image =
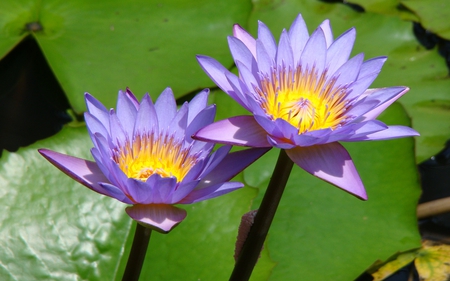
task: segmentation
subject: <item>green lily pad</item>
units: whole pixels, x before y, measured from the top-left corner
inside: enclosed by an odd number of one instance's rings
[[[5,152],[0,161],[0,187],[2,211],[0,217],[1,224],[0,235],[0,280],[112,280],[119,266],[118,257],[123,254],[125,241],[129,234],[131,220],[124,211],[124,205],[116,200],[99,195],[74,181],[56,169],[37,152],[37,148],[43,147],[84,158],[89,158],[91,142],[85,127],[66,128],[54,137],[39,142],[26,148],[22,148],[16,153]]]
[[[404,20],[408,20],[419,21],[419,20],[416,14],[406,8],[402,4],[399,0],[350,0],[345,3],[350,3],[359,5],[359,6],[363,7],[365,12],[376,13],[392,16],[398,16]]]
[[[30,33],[38,42],[49,63],[74,109],[79,112],[85,110],[83,95],[86,91],[94,95],[108,107],[114,107],[117,90],[129,87],[140,97],[147,91],[154,97],[158,96],[164,88],[170,86],[178,96],[211,83],[196,62],[195,55],[199,53],[211,53],[228,66],[232,63],[226,44],[226,35],[230,34],[230,27],[233,23],[245,21],[251,8],[250,1],[243,2],[238,0],[221,2],[207,0],[188,2],[182,0],[160,1],[150,1],[142,0],[130,2],[119,1],[97,2],[82,0],[61,2],[56,0],[36,1],[3,1],[0,5],[0,40],[0,57],[28,33],[25,29],[27,23],[38,22],[42,26],[42,30]]]
[[[401,3],[414,12],[418,17],[422,26],[431,32],[436,34],[441,37],[445,39],[450,40],[450,24],[449,20],[450,14],[450,10],[448,1],[444,0],[402,0]]]
[[[449,101],[450,84],[444,62],[434,50],[428,51],[421,47],[412,34],[411,23],[403,21],[398,17],[372,13],[358,13],[344,5],[322,3],[318,1],[263,1],[254,3],[237,1],[230,2],[202,1],[190,4],[180,0],[162,4],[145,1],[128,4],[113,1],[106,4],[83,1],[60,2],[54,1],[0,1],[0,57],[24,37],[23,25],[39,18],[44,30],[34,34],[76,111],[84,111],[83,92],[91,92],[109,107],[114,106],[117,90],[129,86],[138,96],[148,91],[155,97],[167,86],[173,87],[176,95],[180,97],[195,89],[214,85],[197,65],[194,54],[211,55],[226,66],[232,63],[225,36],[232,33],[232,23],[251,26],[250,31],[255,35],[257,19],[263,20],[276,35],[289,26],[298,13],[302,13],[311,32],[324,18],[330,18],[335,36],[355,25],[358,33],[354,53],[364,52],[367,58],[386,54],[390,57],[373,87],[408,85],[412,90],[399,100],[422,136],[417,139],[417,162],[439,151],[450,133],[446,107]],[[368,191],[369,201],[362,202],[295,167],[283,198],[261,258],[254,272],[253,280],[321,280],[352,280],[377,260],[385,260],[394,253],[420,246],[416,224],[415,209],[419,191],[412,138],[388,141],[345,144],[353,158]],[[95,193],[75,182],[50,165],[36,152],[36,148],[44,147],[82,157],[89,157],[90,140],[83,126],[78,128],[66,128],[60,134],[13,153],[4,153],[1,159],[0,176],[3,212],[0,242],[0,280],[62,280],[69,279],[96,280],[120,280],[133,234],[132,222],[123,211],[124,204]],[[178,280],[227,280],[233,265],[234,241],[241,215],[251,209],[257,207],[276,160],[277,151],[273,150],[237,178],[245,181],[248,187],[219,198],[185,207],[189,217],[169,235],[153,234],[141,279]],[[218,120],[244,112],[238,104],[222,93],[210,98],[218,104]],[[389,124],[409,124],[409,118],[399,104],[394,104],[381,118]]]

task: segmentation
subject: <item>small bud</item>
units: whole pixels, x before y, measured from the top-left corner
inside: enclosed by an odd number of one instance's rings
[[[240,254],[245,241],[252,226],[254,222],[254,219],[256,215],[258,210],[253,210],[251,211],[246,213],[242,216],[240,225],[239,226],[237,240],[235,246],[235,251],[234,258],[236,262]]]

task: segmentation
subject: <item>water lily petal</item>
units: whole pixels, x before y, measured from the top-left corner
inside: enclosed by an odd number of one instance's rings
[[[168,128],[170,123],[175,116],[177,112],[177,108],[175,99],[172,91],[170,88],[166,88],[161,94],[158,98],[155,103],[155,109],[158,118],[159,126],[160,131],[164,131]]]
[[[284,29],[281,35],[279,45],[277,50],[276,59],[276,64],[281,67],[293,66],[294,62],[294,58],[293,51],[291,47],[291,43],[288,34],[289,33],[285,30]]]
[[[247,47],[242,41],[235,37],[229,35],[228,40],[229,47],[235,62],[238,61],[242,62],[246,65],[252,66],[253,64],[254,57],[250,50]]]
[[[259,68],[260,75],[267,75],[271,74],[273,61],[273,58],[271,58],[266,49],[263,42],[259,39],[257,39],[256,42],[256,56],[258,63],[258,70]]]
[[[388,126],[388,128],[384,130],[369,134],[363,135],[356,135],[348,138],[344,141],[355,141],[376,140],[386,140],[400,138],[417,136],[421,135],[418,132],[411,128],[410,127],[402,126],[396,125],[398,126]]]
[[[114,186],[108,189],[106,189],[98,183],[101,182],[110,182],[103,174],[95,162],[66,155],[45,149],[38,149],[39,153],[47,159],[51,163],[63,172],[75,180],[98,193],[111,197],[128,204],[132,202],[125,196],[121,190]]]
[[[333,35],[330,24],[330,21],[327,19],[320,24],[319,28],[321,28],[325,37],[327,49],[333,42]]]
[[[255,58],[256,58],[256,42],[254,38],[245,30],[238,24],[235,24],[233,27],[233,36],[237,38],[243,42]]]
[[[345,63],[348,59],[352,50],[356,36],[356,30],[353,28],[348,30],[337,38],[331,45],[327,52],[326,68],[329,74],[332,74]]]
[[[216,84],[225,92],[232,96],[233,89],[229,83],[226,74],[231,72],[223,66],[216,60],[212,58],[205,56],[197,55],[196,58],[201,67],[205,72],[214,82]]]
[[[300,58],[300,62],[303,67],[310,70],[314,67],[315,71],[322,73],[325,67],[327,48],[327,43],[322,28],[317,28],[313,33],[306,44]]]
[[[213,122],[215,117],[216,111],[216,107],[217,106],[213,105],[206,108],[199,113],[195,117],[190,123],[187,127],[185,131],[186,139],[186,141],[191,142],[194,140],[190,137],[193,135],[199,130],[204,127]]]
[[[109,124],[109,112],[103,104],[102,104],[96,99],[91,95],[89,93],[85,93],[85,100],[87,108],[89,113],[97,119],[103,124]]]
[[[273,61],[275,60],[276,52],[277,49],[276,42],[272,34],[269,29],[263,22],[259,21],[258,22],[258,40],[260,40],[264,46],[265,49],[271,60]]]
[[[129,97],[130,93],[122,92],[124,91],[119,91],[116,112],[118,118],[123,127],[124,131],[129,139],[131,139],[133,135],[134,126],[137,114],[137,109],[135,104]]]
[[[270,147],[270,145],[267,141],[266,137],[267,133],[255,120],[252,116],[238,116],[216,122],[203,128],[194,134],[193,138],[196,139],[206,141],[210,141],[218,143],[256,147]]]
[[[208,100],[208,96],[210,91],[209,89],[205,89],[200,92],[189,102],[188,125],[196,118],[198,114],[204,110],[207,106]]]
[[[367,195],[361,180],[350,156],[344,147],[338,143],[334,142],[329,144],[306,147],[297,147],[290,150],[286,150],[286,152],[293,161],[307,172],[328,182],[361,199],[367,200]]]
[[[405,87],[390,87],[392,88],[378,89],[381,90],[377,92],[378,96],[372,95],[367,99],[370,100],[376,99],[380,102],[378,106],[364,114],[364,118],[369,120],[377,118],[385,109],[402,96],[407,92],[409,91],[409,88]]]
[[[203,188],[209,185],[227,181],[231,179],[267,152],[271,148],[253,148],[234,152],[228,154],[208,173],[203,177],[197,188]]]
[[[221,183],[214,185],[198,189],[195,189],[188,195],[179,202],[179,204],[189,204],[198,202],[214,198],[223,195],[240,188],[244,186],[244,184],[237,182],[224,182],[226,183]]]
[[[135,120],[134,129],[134,135],[141,134],[139,135],[144,135],[152,133],[159,134],[158,120],[156,112],[153,104],[149,94],[145,94],[141,102],[140,107]]]
[[[176,226],[186,218],[187,214],[185,210],[169,205],[155,204],[148,205],[134,205],[125,209],[125,210],[130,217],[135,220],[139,223],[147,227],[162,233],[168,233]]]
[[[306,24],[301,15],[302,14],[299,14],[294,21],[289,29],[289,37],[292,47],[294,58],[294,66],[298,65],[300,58],[300,56],[305,46],[305,45],[309,38],[309,35]]]

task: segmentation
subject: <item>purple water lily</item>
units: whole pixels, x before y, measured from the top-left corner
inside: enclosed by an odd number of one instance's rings
[[[257,40],[238,25],[234,26],[233,35],[228,38],[229,46],[240,76],[234,75],[218,62],[210,57],[202,56],[197,57],[202,68],[217,85],[253,115],[249,116],[237,116],[208,125],[195,134],[193,138],[220,143],[254,147],[274,147],[285,149],[289,157],[299,166],[308,172],[362,199],[368,199],[364,187],[349,154],[339,141],[353,142],[358,141],[391,139],[419,135],[415,130],[404,126],[388,126],[374,118],[409,90],[405,87],[395,87],[372,89],[367,89],[377,76],[386,58],[378,57],[363,62],[363,54],[359,54],[349,59],[355,38],[355,28],[350,29],[334,40],[328,19],[326,20],[309,36],[304,20],[299,14],[288,31],[283,30],[278,45],[265,23],[259,22]]]
[[[214,144],[191,139],[191,135],[204,126],[212,123],[215,116],[215,105],[207,106],[208,90],[201,91],[190,103],[184,103],[178,110],[171,88],[166,88],[154,104],[147,93],[140,103],[129,90],[119,93],[116,111],[112,109],[108,110],[90,94],[84,95],[88,110],[85,114],[86,123],[94,146],[91,150],[95,162],[74,157],[43,149],[38,150],[45,158],[62,171],[80,183],[99,193],[116,199],[130,206],[125,209],[131,218],[146,226],[161,232],[167,233],[186,218],[186,211],[172,205],[194,203],[226,194],[243,186],[241,182],[227,182],[234,176],[266,152],[269,149],[251,149],[229,153],[231,146],[223,146],[212,152]]]

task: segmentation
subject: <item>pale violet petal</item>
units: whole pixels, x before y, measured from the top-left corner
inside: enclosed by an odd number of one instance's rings
[[[354,141],[377,140],[386,140],[400,138],[417,136],[421,135],[418,132],[411,128],[409,127],[396,125],[394,126],[388,126],[388,128],[374,133],[364,135],[354,136],[351,137],[346,139],[345,141]]]
[[[303,68],[303,69],[311,71],[313,67],[317,71],[319,76],[321,75],[325,68],[327,48],[325,36],[321,28],[317,28],[313,33],[306,44],[304,49],[300,58],[300,62]]]
[[[169,232],[186,218],[187,213],[185,210],[175,207],[171,205],[155,204],[148,205],[135,205],[126,208],[126,212],[132,219],[145,226],[152,229],[162,233],[167,233]]]
[[[244,184],[239,182],[224,182],[226,183],[221,183],[214,185],[198,189],[195,189],[189,194],[178,203],[180,204],[189,204],[217,197],[225,194],[240,188],[244,186]]]
[[[299,62],[300,58],[300,56],[309,38],[309,32],[308,32],[306,24],[303,19],[301,15],[302,14],[299,14],[294,21],[291,26],[288,33],[292,47],[294,59],[294,65],[297,66]]]
[[[283,30],[283,31],[281,35],[279,45],[277,51],[276,58],[276,62],[278,67],[284,68],[288,68],[292,70],[295,69],[293,51],[291,47],[291,43],[288,34],[286,30]]]
[[[328,49],[333,42],[333,34],[331,29],[330,22],[327,18],[326,20],[325,20],[321,23],[319,27],[322,29],[325,36],[326,44],[326,45]]]
[[[208,96],[210,91],[209,89],[205,89],[203,90],[197,94],[195,96],[189,103],[188,124],[192,124],[190,123],[195,119],[197,115],[207,107],[208,100]]]
[[[231,72],[223,66],[216,60],[212,58],[205,56],[197,55],[196,58],[201,67],[215,84],[219,87],[225,92],[228,93],[233,90],[228,81],[226,74]]]
[[[276,50],[277,48],[275,40],[272,34],[269,29],[263,22],[259,21],[258,22],[258,40],[260,40],[264,46],[266,51],[270,58],[274,61],[276,54]]]
[[[159,126],[160,132],[166,130],[177,112],[177,107],[175,99],[171,88],[166,88],[159,96],[155,103],[155,109],[158,119]]]
[[[209,141],[226,144],[255,147],[270,147],[270,145],[267,141],[266,137],[267,133],[255,120],[252,116],[236,116],[231,118],[219,121],[205,127],[200,130],[194,135],[194,139],[198,139],[204,141]]]
[[[78,182],[98,193],[114,198],[127,204],[132,202],[125,196],[121,190],[116,187],[110,189],[106,189],[98,184],[101,182],[108,183],[109,181],[102,172],[95,162],[90,161],[52,151],[45,149],[39,149],[39,153],[47,159],[51,163],[63,172]]]
[[[326,144],[306,147],[297,147],[286,151],[289,157],[299,166],[309,173],[326,181],[336,186],[353,195],[365,200],[367,199],[367,195],[359,175],[349,154],[343,146],[336,142]]]
[[[254,38],[245,30],[239,25],[237,24],[236,23],[233,27],[233,36],[237,38],[243,42],[250,51],[255,59],[256,57],[256,42]]]
[[[354,28],[347,31],[341,35],[332,43],[327,52],[327,58],[326,67],[329,74],[331,75],[347,61],[349,57],[353,47],[356,36],[356,32]]]

